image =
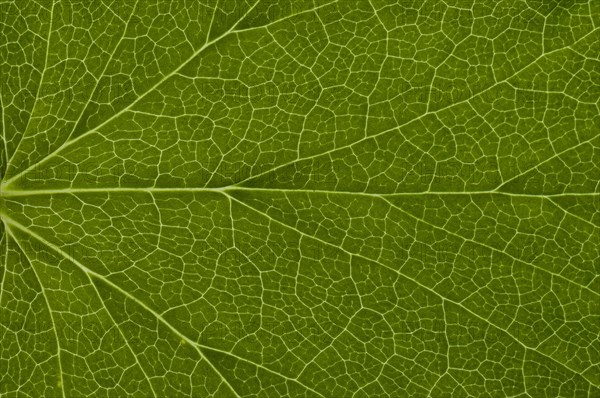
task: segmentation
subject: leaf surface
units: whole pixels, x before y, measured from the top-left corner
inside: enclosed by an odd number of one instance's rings
[[[63,397],[239,397],[596,397],[600,395],[600,6],[596,0],[407,1],[369,0],[243,0],[161,1],[0,0],[1,135],[0,242],[0,395]]]

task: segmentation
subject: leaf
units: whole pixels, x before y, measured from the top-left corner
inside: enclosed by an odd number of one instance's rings
[[[0,0],[1,129],[0,250],[0,395],[10,397],[233,396],[381,397],[600,397],[600,3],[594,0],[501,0],[496,2],[412,0],[242,0],[162,1]]]

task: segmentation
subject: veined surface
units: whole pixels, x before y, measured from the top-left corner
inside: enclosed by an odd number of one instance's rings
[[[0,170],[2,178],[0,193],[0,396],[5,397],[510,397],[600,397],[600,0],[505,0],[199,0],[0,0]]]

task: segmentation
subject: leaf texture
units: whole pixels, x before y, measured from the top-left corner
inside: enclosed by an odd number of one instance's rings
[[[593,0],[445,0],[135,0],[0,0],[0,140],[0,328],[0,397],[40,397],[600,397],[600,2]]]

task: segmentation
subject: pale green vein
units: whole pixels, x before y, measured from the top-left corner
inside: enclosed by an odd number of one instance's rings
[[[209,24],[208,30],[206,32],[206,39],[205,43],[208,42],[214,21],[215,16],[217,13],[218,7],[218,3],[219,2],[215,1],[215,5],[211,16],[211,20]]]
[[[171,330],[171,331],[194,347],[200,356],[201,359],[206,361],[221,378],[223,382],[227,385],[236,396],[238,395],[229,383],[213,365],[210,361],[208,361],[202,353],[198,345],[186,336],[182,334],[169,323],[160,315],[125,290],[121,288],[102,275],[95,272],[84,265],[39,235],[19,223],[4,215],[4,219],[6,224],[16,228],[29,235],[53,250],[57,253],[73,263],[85,273],[89,278],[93,277],[101,280],[131,300],[135,302],[147,311],[154,315],[157,319]]]
[[[97,78],[92,91],[85,106],[81,110],[79,117],[73,125],[73,127],[67,136],[66,141],[69,141],[73,133],[77,127],[86,111],[94,96],[98,87],[99,82],[101,81],[104,76],[106,71],[109,67],[119,47],[125,38],[132,18],[136,11],[139,4],[139,0],[135,0],[135,2],[132,8],[132,11],[127,20],[123,29],[123,33],[120,38],[106,62],[102,71]],[[116,12],[114,15],[120,18]]]
[[[566,278],[562,275],[546,269],[518,258],[509,253],[484,243],[473,240],[447,230],[441,227],[431,223],[410,213],[386,199],[383,196],[382,199],[391,206],[399,210],[404,214],[412,218],[418,222],[421,222],[435,229],[440,230],[448,234],[463,240],[465,242],[469,242],[495,252],[503,254],[509,257],[515,261],[532,267],[544,272],[548,273],[576,286],[587,291],[600,298],[600,293],[593,290],[588,287]]]
[[[135,352],[131,346],[128,340],[123,333],[119,325],[113,317],[108,307],[103,300],[94,282],[89,274],[85,273],[99,300],[106,311],[110,319],[115,326],[121,337],[126,345],[133,356],[137,365],[140,369],[146,378],[148,382],[150,388],[155,398],[159,398],[155,390],[151,379],[142,365],[139,360]],[[73,262],[70,258],[69,261]],[[60,253],[61,255],[64,253]]]
[[[46,41],[46,51],[43,69],[38,86],[36,92],[36,96],[33,103],[34,105],[33,109],[32,109],[26,126],[23,132],[22,136],[23,138],[26,134],[30,125],[31,121],[34,117],[34,113],[36,109],[36,105],[38,101],[40,90],[44,81],[45,74],[47,69],[49,52],[50,46],[50,40],[53,29],[54,17],[54,11],[56,0],[52,0],[52,6],[50,12],[50,20],[48,33]],[[18,150],[23,140],[21,139],[17,143],[15,149],[8,160],[7,158],[6,171],[8,172],[11,162]],[[15,177],[19,176],[18,172]]]
[[[570,215],[587,224],[595,228],[596,229],[600,228],[600,226],[599,226],[584,218],[566,209],[562,206],[561,206],[559,202],[551,198],[550,197],[550,202],[554,204],[554,205],[565,213]],[[597,210],[600,211],[600,209]]]
[[[301,157],[298,155],[296,159],[280,165],[232,184],[232,186],[237,186],[249,180],[262,176],[303,160],[307,160],[337,152],[363,142],[400,129],[414,122],[422,119],[429,115],[436,114],[447,109],[470,101],[474,98],[481,95],[507,81],[520,73],[531,65],[536,63],[545,57],[554,53],[562,51],[571,47],[584,40],[589,36],[597,31],[597,28],[586,34],[570,45],[544,53],[523,68],[516,71],[511,75],[482,91],[464,100],[446,106],[436,110],[426,112],[419,116],[398,126],[391,128],[370,136],[366,136],[359,140],[322,153],[320,153],[305,157]],[[35,164],[30,165],[28,168],[5,181],[4,184],[8,186],[22,175],[30,171],[39,164],[43,163],[66,147],[72,145],[93,132],[98,130],[113,120],[131,109],[140,100],[160,86],[162,83],[178,73],[193,59],[200,54],[207,48],[224,38],[234,31],[235,23],[231,28],[220,36],[205,44],[178,68],[177,68],[158,82],[124,109],[109,118],[98,126],[92,129],[70,141],[66,141],[59,147]],[[257,3],[256,2],[240,20],[240,21],[253,10]],[[291,15],[286,18],[290,18],[296,15]]]
[[[570,151],[573,151],[582,146],[590,143],[594,140],[598,139],[599,137],[598,135],[594,135],[586,140],[580,142],[576,145],[565,149],[561,151],[556,153],[550,157],[544,160],[540,163],[532,167],[528,168],[504,182],[493,190],[499,192],[502,188],[511,182],[523,176],[529,172],[533,170],[539,169],[539,167],[557,158]]]
[[[297,380],[274,371],[262,365],[250,361],[231,352],[221,350],[195,342],[179,331],[167,321],[158,313],[130,293],[114,283],[104,276],[90,269],[36,233],[11,218],[4,216],[5,223],[9,224],[34,238],[70,261],[83,271],[89,276],[102,281],[150,313],[163,324],[168,327],[171,331],[196,349],[203,361],[204,359],[237,397],[239,395],[221,373],[216,368],[204,355],[201,350],[202,348],[219,352],[225,355],[231,356],[239,360],[260,368],[268,372],[298,384],[310,391],[324,398],[321,394]]]
[[[542,198],[547,199],[563,197],[591,197],[600,196],[600,192],[578,193],[536,194],[516,193],[497,191],[434,191],[390,193],[379,193],[347,191],[335,191],[316,189],[312,190],[287,188],[263,188],[231,186],[227,187],[210,188],[200,187],[196,188],[192,187],[186,188],[134,187],[112,188],[73,188],[38,190],[26,190],[2,189],[2,195],[6,197],[14,197],[48,195],[67,194],[108,193],[162,192],[169,193],[202,192],[250,191],[259,192],[291,192],[317,194],[338,195],[348,195],[370,197],[400,197],[413,196],[417,197],[428,196],[444,196],[463,195],[467,196],[490,195],[513,197],[534,198]]]
[[[9,155],[8,150],[7,136],[5,118],[5,109],[3,103],[4,103],[3,98],[3,94],[0,90],[0,113],[1,111],[0,119],[1,117],[0,123],[0,127],[2,130],[2,137],[4,145],[4,156],[5,166],[7,170],[7,165],[8,161],[7,160]],[[2,174],[6,171],[0,170]],[[3,159],[0,159],[0,162],[2,162]],[[0,178],[3,177],[1,174]],[[0,165],[1,168],[1,163]]]
[[[254,9],[261,1],[257,1],[244,13],[237,22],[233,24],[231,28],[216,38],[206,43],[179,66],[170,73],[166,75],[129,105],[92,129],[69,141],[68,139],[57,148],[34,164],[31,165],[21,172],[17,173],[12,177],[3,183],[8,186],[12,182],[47,160],[65,148],[79,141],[93,132],[98,131],[109,123],[130,110],[142,99],[155,90],[166,81],[177,74],[190,62],[197,57],[208,48],[235,32],[235,26],[254,10]],[[298,14],[294,14],[280,20],[283,20],[295,17]],[[305,11],[310,13],[313,9]]]
[[[524,67],[516,71],[511,75],[482,91],[466,99],[440,108],[434,111],[428,111],[419,116],[400,125],[369,136],[366,136],[354,142],[340,146],[331,150],[304,157],[297,156],[297,158],[293,160],[264,171],[255,175],[250,176],[231,185],[232,186],[238,186],[245,182],[268,174],[298,162],[317,158],[347,149],[359,144],[367,141],[401,129],[430,115],[433,115],[453,107],[466,103],[479,96],[493,89],[497,88],[500,84],[507,83],[509,80],[539,61],[545,57],[558,52],[563,51],[575,45],[586,38],[598,30],[596,28],[568,46],[558,48],[546,53],[542,53],[539,57]]]
[[[335,0],[328,3],[322,4],[313,8],[298,12],[299,13],[289,15],[285,17],[268,23],[264,25],[253,27],[246,28],[242,29],[234,29],[233,32],[236,33],[241,33],[250,31],[254,30],[267,29],[272,26],[280,22],[300,15],[312,13],[326,7],[337,3],[339,0]],[[235,26],[240,23],[244,19],[241,19]],[[260,2],[265,0],[257,0]]]
[[[6,222],[6,219],[4,219],[5,223],[5,227],[7,232],[12,238],[12,239],[17,245],[19,249],[27,260],[38,282],[52,322],[52,327],[56,341],[57,345],[57,355],[58,369],[60,377],[60,389],[62,393],[62,398],[67,398],[65,394],[65,389],[66,387],[64,382],[62,366],[60,353],[61,351],[61,347],[59,339],[57,330],[56,323],[53,312],[46,294],[46,290],[43,285],[39,276],[34,266],[29,259],[26,252],[22,247],[19,242],[11,230],[9,226],[10,222]],[[7,243],[8,246],[8,240]]]
[[[578,103],[590,105],[596,105],[597,102],[588,101],[584,101],[580,99],[576,98],[564,91],[542,90],[536,89],[519,87],[513,83],[509,82],[507,83],[515,90],[526,92],[544,94],[554,94],[563,95],[568,98]]]
[[[0,281],[0,308],[2,305],[2,299],[3,297],[5,280],[7,276],[8,256],[8,245],[7,234],[3,231],[2,235],[0,238],[0,249],[3,245],[5,250],[4,254],[3,263],[4,264],[0,264],[3,268],[2,269],[2,278]],[[0,220],[0,224],[6,229],[6,225]]]
[[[128,111],[142,99],[147,95],[157,89],[162,84],[181,70],[191,61],[212,45],[215,44],[227,36],[232,32],[235,25],[221,35],[211,41],[207,42],[195,52],[177,68],[170,73],[164,76],[148,90],[142,94],[133,102],[94,128],[70,141],[68,139],[57,148],[36,163],[31,165],[26,169],[6,181],[5,184],[7,185],[15,179],[31,170],[38,164],[43,162],[66,147],[82,139],[91,133],[100,129],[112,121]],[[258,1],[242,16],[241,20],[252,11],[259,2]]]
[[[385,264],[368,258],[362,255],[350,252],[340,246],[330,243],[315,236],[310,235],[274,218],[267,214],[247,204],[232,196],[233,200],[239,203],[243,206],[257,213],[262,215],[271,221],[275,223],[298,233],[308,239],[316,240],[325,245],[336,248],[344,252],[351,257],[359,258],[370,263],[378,264],[396,273],[402,277],[413,282],[424,289],[440,298],[442,301],[451,303],[463,309],[473,316],[505,333],[520,345],[527,350],[534,351],[554,362],[567,369],[575,374],[579,374],[579,371],[575,370],[544,353],[537,350],[536,348],[527,346],[514,336],[508,331],[503,329],[491,321],[477,314],[460,302],[455,301],[442,295],[433,289],[416,280]],[[592,382],[586,378],[589,383],[593,383]],[[222,193],[229,196],[226,192]]]
[[[295,383],[301,386],[307,390],[313,393],[322,398],[327,398],[317,391],[303,383],[296,378],[292,378],[272,370],[268,368],[261,364],[256,363],[244,358],[237,355],[233,353],[218,349],[208,346],[197,343],[196,344],[200,347],[204,349],[220,353],[224,355],[232,357],[238,360],[261,369],[273,375],[278,376],[293,383]]]
[[[247,188],[223,189],[219,188],[215,189],[202,188],[194,189],[185,189],[187,188],[175,189],[171,188],[165,189],[156,188],[148,189],[136,189],[119,188],[115,189],[92,189],[70,190],[42,191],[21,191],[5,192],[6,196],[55,195],[53,194],[117,193],[138,192],[153,193],[204,192],[222,192],[224,193],[236,191],[259,191],[291,193],[301,193],[335,195],[342,195],[363,196],[375,199],[379,198],[383,200],[391,206],[399,210],[410,217],[431,227],[442,231],[463,240],[486,248],[489,250],[503,254],[518,262],[532,267],[555,276],[582,289],[584,289],[597,296],[600,294],[587,286],[578,283],[569,279],[558,273],[546,269],[532,263],[530,263],[492,246],[462,236],[454,232],[448,231],[441,227],[437,226],[417,217],[391,202],[387,198],[396,196],[400,197],[405,195],[391,194],[389,195],[362,193],[327,191],[276,190],[272,189],[263,189],[259,190]],[[438,196],[465,195],[471,196],[478,195],[498,195],[534,198],[550,199],[557,196],[578,196],[570,194],[544,195],[535,195],[515,194],[488,192],[466,193],[449,193],[439,192],[429,194]],[[578,216],[572,214],[561,207],[554,201],[550,200],[563,212],[574,216],[598,229],[598,227]],[[582,194],[586,196],[595,196],[600,194],[594,193],[592,194]],[[422,196],[422,194],[406,194],[409,196]],[[227,195],[228,199],[232,196]]]

